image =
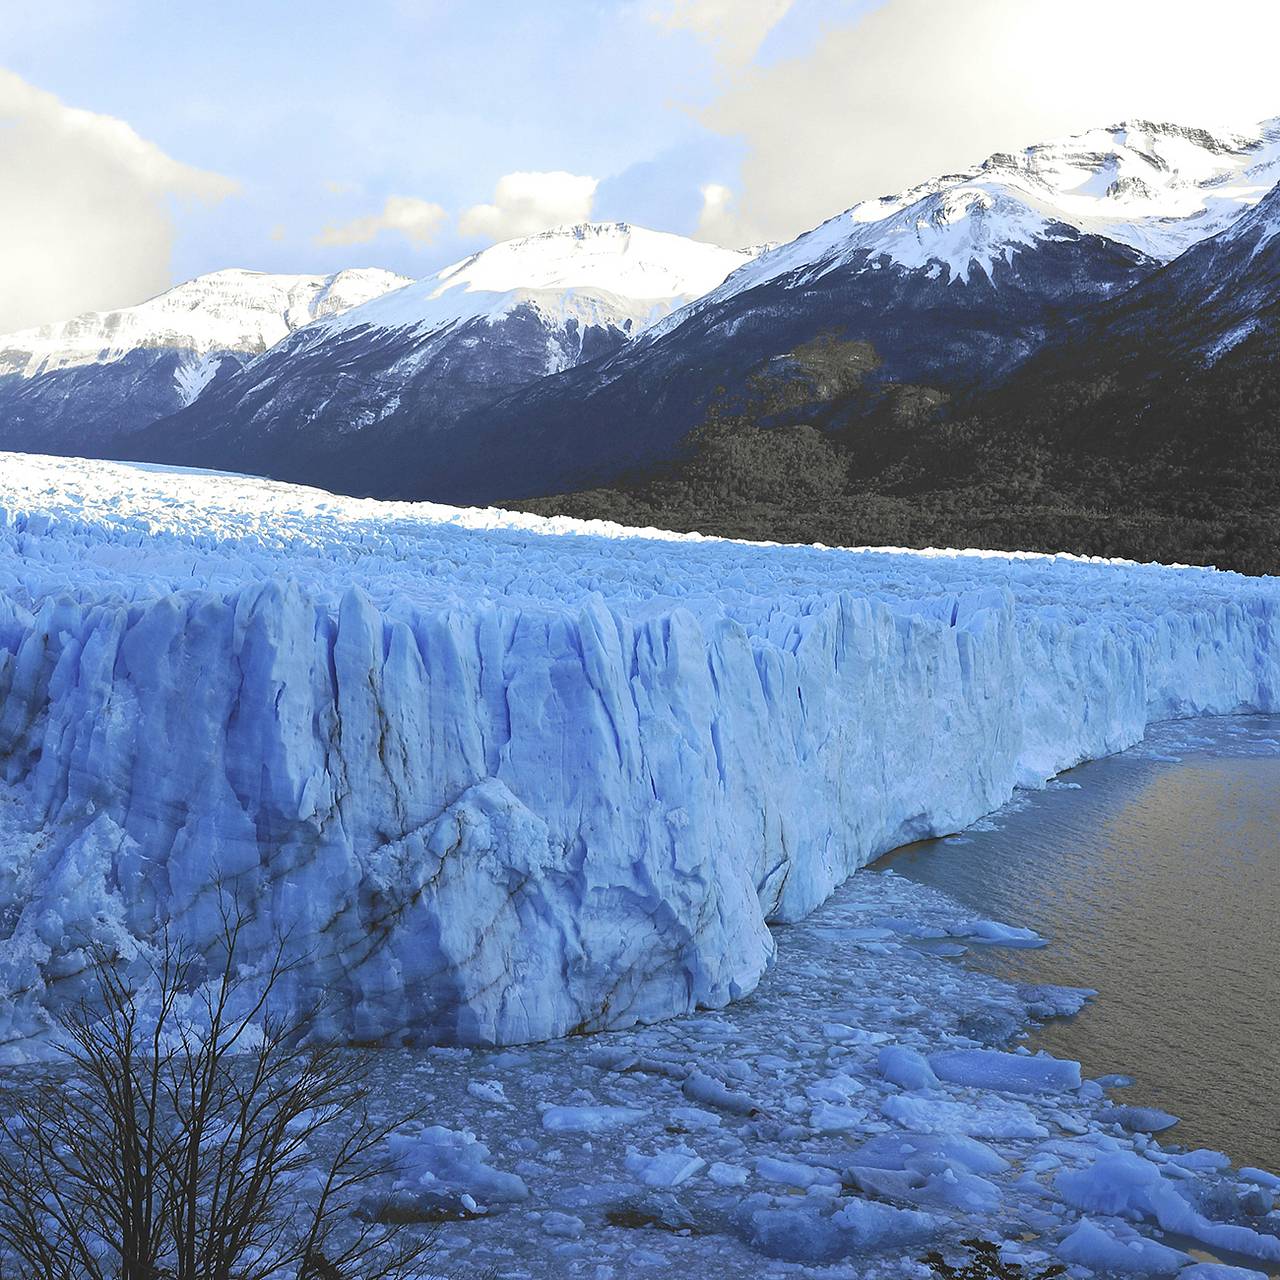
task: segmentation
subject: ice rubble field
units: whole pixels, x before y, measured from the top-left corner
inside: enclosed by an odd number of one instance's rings
[[[974,1236],[1006,1242],[1003,1253],[1035,1274],[1054,1261],[1069,1264],[1072,1275],[1181,1275],[1182,1280],[1245,1280],[1280,1274],[1280,1180],[1257,1168],[1232,1169],[1226,1156],[1204,1149],[1186,1151],[1147,1132],[1173,1120],[1161,1112],[1124,1103],[1123,1079],[1082,1080],[1076,1063],[996,1049],[1029,1021],[1076,1011],[1084,994],[1056,987],[1016,986],[964,966],[956,954],[991,941],[991,921],[976,921],[940,893],[895,875],[867,872],[850,881],[800,927],[783,931],[778,961],[751,996],[729,1007],[645,1027],[515,1049],[383,1050],[368,1058],[375,1096],[394,1109],[407,1094],[432,1101],[427,1124],[401,1139],[407,1169],[391,1196],[400,1212],[443,1218],[441,1271],[471,1276],[492,1265],[503,1280],[696,1276],[704,1280],[874,1280],[931,1275],[917,1260],[932,1248],[958,1258],[957,1241]]]
[[[754,988],[774,952],[767,922],[800,919],[874,854],[912,839],[955,830],[1068,765],[1133,744],[1152,718],[1279,708],[1280,583],[1206,571],[1023,556],[860,552],[738,544],[484,511],[357,501],[264,480],[0,453],[0,753],[7,860],[0,886],[7,936],[0,948],[7,1050],[41,1028],[44,1003],[74,989],[80,944],[104,937],[128,952],[167,918],[198,939],[217,930],[219,886],[256,908],[261,943],[282,932],[313,954],[303,978],[328,992],[336,1031],[369,1041],[411,1032],[444,1042],[509,1043],[641,1022],[734,1000]]]

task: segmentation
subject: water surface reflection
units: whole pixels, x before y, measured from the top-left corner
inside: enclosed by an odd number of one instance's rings
[[[1183,1118],[1168,1138],[1227,1151],[1236,1161],[1280,1170],[1280,718],[1253,717],[1161,725],[1133,752],[1082,766],[959,837],[920,843],[889,855],[876,865],[941,888],[985,914],[1036,928],[1051,940],[1045,950],[976,952],[976,962],[1017,979],[1096,987],[1100,996],[1078,1019],[1045,1027],[1035,1041],[1056,1054],[1080,1059],[1091,1074],[1125,1070],[1138,1078],[1125,1100],[1157,1105]]]

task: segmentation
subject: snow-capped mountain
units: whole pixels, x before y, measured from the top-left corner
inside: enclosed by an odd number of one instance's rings
[[[1020,153],[994,155],[982,166],[982,170],[1030,193],[1049,192],[1055,205],[1077,225],[1129,245],[1159,259],[1170,260],[1195,243],[1226,228],[1280,181],[1280,116],[1242,132],[1212,131],[1173,124],[1136,121],[1078,135],[1059,142],[1030,147]]]
[[[1141,301],[1160,296],[1171,319],[1176,318],[1185,342],[1211,363],[1253,333],[1280,333],[1280,181],[1264,199],[1224,231],[1182,255],[1138,294]]]
[[[355,272],[276,291],[239,314],[240,281],[277,279],[224,272],[182,288],[203,290],[201,333],[186,333],[181,288],[121,319],[93,318],[0,343],[0,444],[243,470],[374,495],[491,501],[581,488],[674,459],[711,402],[817,337],[834,335],[847,344],[870,405],[885,387],[916,383],[953,398],[999,383],[1070,324],[1124,296],[1178,256],[1232,227],[1280,178],[1279,118],[1237,133],[1138,121],[994,156],[964,173],[941,176],[896,195],[862,202],[786,244],[736,252],[620,223],[569,226],[494,246],[419,282]],[[1240,270],[1257,277],[1258,263],[1241,258]],[[1205,272],[1187,290],[1213,288]]]
[[[202,356],[221,351],[252,355],[269,348],[299,326],[339,314],[410,282],[406,278],[381,269],[344,270],[330,276],[276,275],[231,268],[197,277],[135,306],[107,312],[93,312],[65,321],[0,337],[0,374],[19,373],[28,377],[85,364],[111,362],[138,348],[179,350]]]
[[[890,263],[911,270],[929,270],[966,283],[975,271],[990,276],[997,263],[1010,263],[1014,254],[1060,235],[1066,227],[1079,234],[1101,236],[1160,261],[1169,261],[1192,245],[1226,228],[1280,181],[1280,120],[1280,116],[1244,133],[1217,133],[1176,125],[1139,121],[1091,131],[1015,153],[996,154],[965,174],[941,176],[894,195],[861,202],[793,241],[760,256],[753,265],[706,299],[706,305],[774,279],[797,275],[804,280],[851,264],[877,270]]]
[[[1280,336],[1280,180],[1266,196],[1223,231],[1197,244],[1069,332],[1068,339],[1049,348],[1026,367],[1028,378],[1040,378],[1048,370],[1055,376],[1079,377],[1086,370],[1136,365],[1158,377],[1176,367],[1188,370],[1214,364],[1241,343],[1254,336]]]
[[[1133,122],[989,159],[966,173],[940,177],[893,196],[862,202],[787,244],[763,253],[705,296],[649,328],[638,342],[610,358],[529,388],[509,398],[456,440],[456,457],[433,456],[415,493],[480,501],[588,486],[672,458],[720,388],[741,386],[761,365],[826,332],[873,349],[877,366],[868,383],[924,383],[955,395],[1006,377],[1060,326],[1125,293],[1174,256],[1228,226],[1280,179],[1280,118],[1243,133],[1214,133],[1171,124]],[[518,436],[535,463],[503,466],[500,442]]]
[[[1040,437],[1061,453],[1136,460],[1138,472],[1159,494],[1218,492],[1217,504],[1257,493],[1274,474],[1275,422],[1280,384],[1280,183],[1225,230],[1195,245],[1127,293],[1074,326],[1016,373],[983,410],[991,421],[1010,434],[1034,412]]]
[[[526,302],[534,304],[548,320],[557,315],[595,323],[603,319],[638,329],[720,285],[729,274],[752,259],[752,250],[737,251],[623,223],[576,224],[496,244],[417,282],[329,322],[325,327],[330,334],[357,328],[435,330],[442,325],[472,319],[498,320]]]
[[[112,446],[120,434],[190,403],[214,378],[227,376],[301,326],[335,315],[408,283],[405,278],[381,269],[344,270],[332,275],[277,275],[233,269],[197,277],[136,306],[96,313],[0,337],[0,440],[9,445],[93,453]]]
[[[129,445],[133,456],[222,467],[304,480],[378,487],[380,467],[403,468],[398,433],[409,406],[422,440],[516,388],[617,350],[652,322],[714,287],[751,258],[749,254],[620,223],[566,226],[493,246],[435,274],[293,334],[236,377],[209,388],[190,408],[150,427]]]

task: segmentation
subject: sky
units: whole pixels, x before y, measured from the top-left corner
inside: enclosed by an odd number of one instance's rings
[[[579,220],[623,220],[733,246],[789,239],[849,205],[1038,141],[1133,117],[1238,127],[1280,114],[1273,53],[1280,44],[1280,2],[1264,0],[1072,0],[710,0],[223,0],[216,6],[145,0],[0,0],[0,332],[139,301],[180,280],[224,267],[312,273],[379,265],[417,278],[496,241]]]

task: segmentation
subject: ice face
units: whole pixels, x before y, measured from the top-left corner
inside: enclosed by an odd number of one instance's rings
[[[1280,681],[1280,587],[1209,571],[1019,555],[842,551],[748,545],[483,511],[365,502],[248,478],[0,454],[0,732],[6,860],[0,892],[11,927],[0,948],[7,1044],[40,1031],[45,1002],[74,996],[84,945],[99,940],[131,956],[167,921],[201,944],[218,932],[220,895],[232,892],[255,913],[251,947],[285,933],[308,959],[296,983],[329,996],[330,1030],[367,1041],[413,1035],[469,1043],[515,1042],[648,1021],[733,1000],[752,989],[773,954],[768,922],[800,919],[869,858],[902,842],[954,831],[1060,769],[1134,743],[1152,718],[1275,708]],[[921,1098],[915,1127],[958,1126]],[[958,1129],[982,1138],[991,1117],[965,1113]]]

